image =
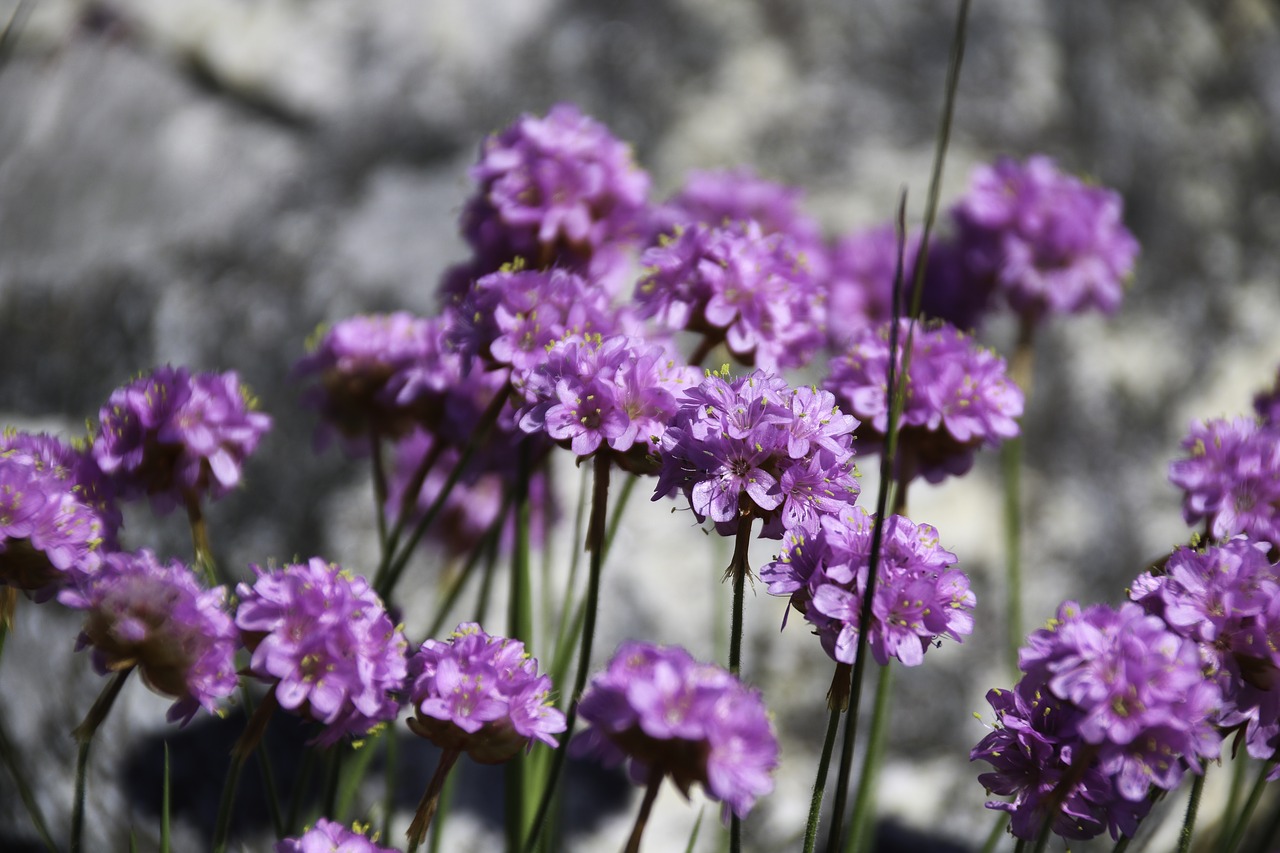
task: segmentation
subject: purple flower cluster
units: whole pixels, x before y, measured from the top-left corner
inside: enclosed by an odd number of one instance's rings
[[[205,590],[188,567],[175,559],[163,564],[150,551],[116,552],[106,555],[99,572],[65,587],[57,598],[63,605],[88,612],[76,649],[93,646],[92,658],[97,671],[104,674],[136,666],[144,682],[157,693],[176,699],[168,713],[168,720],[187,724],[201,706],[212,712],[238,685],[233,657],[237,647],[237,632],[225,608],[226,588]]]
[[[341,824],[322,817],[310,828],[297,838],[286,838],[276,843],[272,853],[396,853],[395,849],[381,846],[368,838],[360,832],[354,831]]]
[[[891,319],[893,289],[899,253],[896,229],[891,223],[879,227],[853,232],[835,241],[828,252],[827,309],[828,341],[833,350],[843,351],[857,334],[869,327],[879,326]],[[918,239],[912,238],[905,245],[904,265],[904,293],[907,300],[912,279],[912,265],[918,246]]]
[[[966,576],[955,568],[956,556],[940,546],[936,528],[894,514],[885,522],[867,643],[878,663],[885,666],[892,656],[907,666],[919,665],[927,648],[945,636],[960,642],[972,632],[975,599]],[[819,528],[810,534],[800,530],[789,531],[784,552],[760,571],[771,595],[790,595],[790,602],[814,626],[825,650],[837,662],[852,664],[855,660],[868,575],[874,518],[859,507],[851,507],[843,514],[822,516]]]
[[[905,480],[920,476],[933,483],[970,470],[979,446],[995,447],[1003,440],[1017,436],[1024,403],[1023,392],[1007,377],[1005,361],[954,327],[944,324],[917,325],[911,339],[911,355],[899,428],[898,465]],[[890,355],[890,323],[858,332],[845,351],[831,360],[824,386],[835,394],[838,402],[862,422],[857,433],[860,449],[874,452],[882,447],[891,403],[887,387]],[[899,324],[897,371],[901,370],[910,322],[904,319]]]
[[[641,254],[641,265],[646,269],[637,286],[634,300],[641,317],[655,317],[668,329],[694,331],[705,335],[704,349],[723,342],[737,360],[746,365],[771,370],[805,365],[825,341],[825,295],[794,239],[784,233],[767,233],[757,221],[741,221],[712,226],[699,224],[681,228]]]
[[[1066,838],[1090,838],[1108,829],[1113,838],[1132,834],[1149,807],[1152,786],[1167,791],[1176,788],[1186,771],[1202,772],[1202,761],[1218,756],[1221,736],[1213,725],[1223,701],[1218,684],[1204,677],[1198,644],[1171,631],[1164,621],[1131,602],[1116,610],[1101,604],[1082,610],[1075,602],[1065,602],[1049,627],[1032,633],[1018,660],[1024,675],[1012,691],[991,690],[987,698],[996,713],[996,727],[971,751],[971,760],[987,760],[995,769],[978,777],[990,792],[1014,798],[1011,802],[988,802],[988,808],[1011,812],[1013,833],[1020,838],[1033,839],[1053,808],[1053,831]]]
[[[528,265],[544,269],[556,263],[580,267],[604,247],[639,235],[646,213],[650,183],[648,175],[634,164],[629,146],[616,139],[604,125],[582,114],[569,103],[554,106],[545,117],[525,115],[501,132],[486,138],[471,176],[479,187],[463,211],[462,232],[478,259],[477,269],[483,274],[521,257]]]
[[[91,459],[51,436],[11,432],[0,436],[0,585],[31,592],[37,601],[47,601],[65,582],[78,582],[97,571],[104,552],[114,550],[119,516],[112,503],[102,495],[100,475]]]
[[[1159,572],[1148,572],[1136,579],[1129,595],[1149,612],[1162,617],[1174,632],[1198,644],[1207,675],[1222,690],[1222,705],[1212,719],[1224,731],[1243,726],[1249,755],[1261,759],[1275,758],[1280,742],[1280,696],[1274,688],[1280,681],[1280,567],[1268,558],[1269,545],[1237,537],[1199,551],[1184,547],[1176,549]],[[1280,778],[1280,766],[1275,767],[1269,778]]]
[[[325,444],[335,430],[351,453],[367,453],[370,430],[380,437],[400,438],[418,425],[446,430],[460,420],[474,419],[476,406],[455,391],[464,377],[464,359],[445,344],[444,320],[420,318],[404,311],[391,314],[354,316],[328,327],[310,344],[308,354],[295,365],[294,374],[310,383],[304,394],[304,402],[318,410],[325,423],[317,434],[317,444]]]
[[[394,695],[404,687],[407,645],[401,627],[394,626],[377,595],[363,578],[317,557],[270,572],[253,565],[256,579],[252,586],[242,583],[236,588],[240,601],[235,620],[252,655],[249,672],[266,681],[275,682],[275,696],[280,706],[325,725],[316,742],[329,746],[345,735],[362,736],[380,723],[394,719],[400,707]]]
[[[712,372],[696,387],[685,392],[673,420],[663,434],[661,466],[653,500],[683,492],[699,523],[710,517],[722,535],[735,534],[742,519],[764,518],[763,536],[780,538],[785,528],[815,531],[822,515],[840,512],[855,501],[859,492],[851,438],[858,421],[840,411],[832,394],[809,387],[791,389],[779,376],[760,370],[732,379]]]
[[[552,270],[506,269],[478,278],[447,312],[449,344],[466,357],[478,357],[488,366],[528,370],[536,367],[545,359],[547,347],[568,335],[610,335],[619,330],[621,323],[608,291],[596,282],[576,273],[557,268]]]
[[[1206,522],[1208,533],[1217,540],[1241,534],[1280,545],[1280,427],[1245,418],[1194,422],[1182,446],[1190,454],[1169,464],[1170,481],[1184,491],[1183,514],[1188,524]]]
[[[566,730],[565,716],[551,705],[552,679],[537,672],[537,661],[527,656],[523,642],[489,635],[475,623],[461,623],[448,641],[426,640],[410,660],[409,698],[417,714],[407,722],[412,730],[443,749],[467,753],[477,762],[491,764],[507,761],[539,740],[553,747],[558,743],[553,736]]]
[[[91,449],[98,466],[111,480],[115,493],[124,501],[148,496],[157,512],[165,513],[205,494],[216,499],[230,492],[240,481],[243,464],[272,424],[268,416],[254,410],[255,403],[234,372],[191,374],[185,367],[163,366],[113,391],[99,415],[100,425]]]
[[[761,695],[718,666],[696,662],[684,649],[632,642],[623,644],[603,672],[596,675],[583,695],[578,709],[587,726],[570,747],[577,755],[592,755],[612,766],[628,760],[632,781],[645,786],[667,775],[686,798],[695,782],[712,798],[724,804],[723,817],[727,822],[730,812],[744,818],[758,798],[773,791],[772,773],[778,763],[778,744]]]
[[[1120,305],[1125,279],[1130,275],[1138,252],[1138,243],[1122,223],[1122,199],[1112,190],[1087,184],[1060,171],[1047,156],[1033,156],[1023,164],[1007,158],[975,168],[968,192],[952,211],[958,242],[978,288],[997,291],[1026,324],[1033,325],[1052,314],[1077,313],[1092,309],[1112,314]]]
[[[647,470],[655,465],[652,455],[658,450],[662,434],[678,409],[677,393],[700,382],[702,372],[678,362],[669,347],[634,337],[620,335],[606,338],[572,336],[550,346],[543,361],[533,370],[516,371],[512,385],[524,400],[516,416],[521,429],[529,433],[543,432],[581,457],[591,456],[603,446],[613,452],[619,463],[630,470]]]

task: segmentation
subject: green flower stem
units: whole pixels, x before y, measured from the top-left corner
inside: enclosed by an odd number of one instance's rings
[[[878,773],[883,761],[889,726],[889,708],[892,689],[892,671],[889,665],[880,667],[876,696],[867,747],[855,802],[847,853],[860,853],[868,849],[876,806],[875,794],[877,789]]]
[[[1275,841],[1280,835],[1280,803],[1273,802],[1270,813],[1267,818],[1263,829],[1255,840],[1254,844],[1251,849],[1251,853],[1268,853],[1275,850]]]
[[[42,842],[50,853],[58,853],[58,848],[52,838],[42,812],[23,771],[21,760],[2,724],[4,719],[0,718],[0,760],[9,770],[13,778],[19,794],[34,827]],[[0,631],[0,640],[4,636]]]
[[[392,819],[395,809],[395,797],[397,790],[399,772],[398,768],[399,762],[398,740],[393,722],[381,736],[385,742],[385,759],[383,805],[383,826],[382,837],[389,838],[391,834]]]
[[[664,777],[663,773],[651,771],[649,781],[646,787],[644,797],[630,836],[624,849],[624,853],[639,853],[642,836]]]
[[[1230,834],[1224,839],[1220,837],[1217,847],[1217,853],[1235,853],[1242,843],[1254,812],[1267,784],[1267,775],[1276,765],[1275,759],[1263,763],[1247,799],[1241,811],[1232,824],[1226,824],[1231,827]],[[1232,816],[1228,815],[1228,821]]]
[[[222,585],[227,581],[222,576],[210,546],[207,527],[199,497],[194,491],[186,490],[183,494],[192,536],[195,562],[204,575],[210,588]]]
[[[1208,768],[1206,764],[1203,772],[1195,776],[1190,792],[1183,825],[1180,831],[1177,853],[1189,853],[1197,815],[1198,808]]]
[[[433,821],[429,849],[431,853],[440,853],[446,819],[448,814],[448,808],[452,800],[457,778],[450,773],[444,782],[440,796],[435,820]]]
[[[1233,766],[1231,783],[1229,788],[1226,806],[1222,814],[1225,821],[1230,821],[1236,813],[1244,786],[1248,762],[1246,754],[1233,755]],[[1220,835],[1226,832],[1225,828],[1219,831]]]
[[[496,550],[508,509],[505,503],[497,517],[481,539],[472,550],[467,562],[452,580],[444,597],[438,607],[425,636],[429,638],[437,637],[443,629],[447,617],[452,611],[470,579],[477,573],[475,570],[481,559],[487,558],[491,561],[495,558]]]
[[[1018,673],[1018,655],[1025,636],[1022,609],[1022,492],[1021,485],[1024,445],[1021,435],[1005,441],[1001,448],[1001,461],[1004,490],[1003,520],[1005,533],[1006,598],[1006,643],[1008,666],[1015,679]],[[1030,399],[1033,370],[1033,328],[1024,322],[1011,359],[1009,373],[1011,379],[1022,390],[1026,399]]]
[[[725,579],[732,579],[733,589],[730,642],[728,667],[731,674],[738,676],[741,670],[741,657],[743,633],[743,617],[745,593],[745,582],[751,572],[748,560],[751,531],[754,520],[749,510],[745,510],[740,517],[735,539],[734,549],[730,564],[725,573]]]
[[[388,540],[388,533],[386,513],[386,504],[388,491],[381,435],[375,427],[370,429],[369,438],[371,467],[374,495],[374,508],[376,528],[378,533],[378,540],[383,556],[392,550]],[[406,491],[406,497],[416,493]]]
[[[170,853],[171,845],[170,819],[171,791],[170,754],[167,740],[164,744],[164,757],[160,833],[160,853]]]
[[[277,838],[284,838],[287,834],[280,803],[279,790],[276,784],[272,766],[265,749],[257,758],[264,789],[267,793],[267,804],[273,827]],[[246,684],[242,681],[240,687],[242,702],[248,714],[252,717],[255,706],[252,695]]]
[[[1131,836],[1122,836],[1117,842],[1113,849],[1112,853],[1124,853],[1128,848],[1132,840]]]
[[[533,648],[533,627],[532,582],[530,570],[530,512],[528,491],[531,459],[531,449],[528,441],[521,441],[518,453],[518,462],[513,496],[515,519],[515,534],[511,557],[510,587],[508,605],[508,637],[524,642],[526,648]],[[531,792],[528,784],[529,766],[525,756],[520,755],[507,762],[504,768],[505,790],[505,825],[508,851],[517,851],[525,831],[531,809],[527,801]]]
[[[326,773],[322,801],[322,814],[342,822],[344,818],[336,811],[337,795],[347,748],[344,744],[338,743],[326,750]]]
[[[1073,763],[1060,778],[1051,793],[1045,818],[1031,853],[1042,853],[1046,850],[1054,822],[1071,790],[1080,782],[1097,755],[1098,746],[1087,744],[1073,755]]]
[[[82,847],[88,764],[93,737],[108,715],[133,667],[129,666],[113,675],[82,722],[72,733],[79,745],[75,775],[75,788],[69,849],[73,853],[79,853]]]
[[[445,749],[441,754],[438,765],[418,807],[406,835],[409,842],[407,853],[415,853],[431,824],[438,807],[445,780],[460,756],[461,751]]]
[[[231,759],[220,800],[213,842],[213,853],[225,853],[228,844],[235,797],[244,764],[257,747],[265,734],[271,717],[278,706],[274,685],[249,719],[244,730],[231,751]],[[291,808],[289,831],[297,816]]]
[[[837,663],[831,689],[828,694],[829,718],[812,794],[805,835],[803,853],[813,853],[817,839],[826,780],[842,713],[847,706],[850,668],[848,664]]]
[[[561,737],[532,825],[522,848],[525,853],[531,853],[542,831],[563,770],[569,742],[572,736],[577,716],[578,701],[586,685],[597,618],[601,573],[605,554],[606,523],[608,516],[608,495],[611,466],[609,454],[597,452],[593,458],[594,476],[592,502],[587,531],[586,548],[590,555],[587,591],[577,670],[573,689],[566,714],[566,728]]]

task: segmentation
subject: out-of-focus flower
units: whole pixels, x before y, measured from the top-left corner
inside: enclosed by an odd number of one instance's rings
[[[274,853],[396,853],[395,849],[381,846],[376,843],[362,833],[322,817],[318,819],[314,825],[297,838],[286,838],[276,843],[273,849]]]
[[[394,718],[400,707],[395,695],[404,687],[407,644],[401,628],[393,624],[378,596],[363,578],[315,556],[305,563],[287,565],[271,572],[253,565],[256,579],[252,586],[242,583],[236,589],[240,601],[235,620],[252,655],[249,670],[254,676],[274,683],[275,698],[282,707],[323,724],[317,743],[330,746],[346,735],[357,737]]]
[[[1024,394],[1007,376],[1004,360],[952,326],[934,323],[916,326],[911,342],[911,353],[898,434],[897,465],[905,480],[920,476],[933,483],[970,470],[979,446],[994,447],[1020,433],[1017,419],[1023,414]],[[846,350],[832,359],[824,386],[834,393],[839,404],[862,422],[857,433],[859,451],[872,453],[882,448],[887,427],[891,401],[887,386],[890,354],[890,323],[857,333]],[[896,374],[900,376],[910,321],[901,320]]]
[[[555,747],[555,735],[565,731],[566,717],[549,703],[553,683],[548,676],[537,674],[537,661],[527,656],[523,642],[487,634],[476,623],[461,623],[448,641],[427,640],[410,659],[409,700],[417,714],[407,722],[411,730],[445,750],[464,752],[478,762],[490,764],[507,761],[538,740]]]
[[[758,798],[773,791],[772,773],[778,763],[778,744],[761,695],[718,666],[696,662],[683,648],[628,642],[621,647],[602,673],[596,675],[581,699],[578,712],[588,725],[570,747],[578,755],[593,755],[611,766],[628,760],[630,777],[636,784],[646,785],[668,776],[685,797],[696,783],[712,798],[724,803],[723,816],[727,822],[730,812],[744,818]]]
[[[800,188],[777,183],[759,176],[748,166],[729,170],[692,171],[675,195],[655,212],[655,231],[670,234],[678,228],[701,224],[716,227],[732,222],[755,221],[765,234],[785,234],[806,252],[821,245],[821,230],[817,222],[801,209],[804,193]]]
[[[980,290],[993,287],[1028,326],[1037,324],[1052,314],[1078,313],[1093,309],[1109,314],[1117,310],[1138,253],[1138,243],[1122,222],[1122,200],[1117,192],[1088,184],[1060,171],[1050,157],[1033,155],[1024,164],[1007,158],[974,169],[968,192],[952,209],[957,244],[970,271],[970,285]]]
[[[144,682],[156,692],[176,700],[168,712],[168,720],[187,724],[201,706],[212,712],[237,686],[234,658],[238,633],[225,609],[226,588],[204,589],[189,568],[176,559],[163,564],[149,551],[108,553],[99,572],[63,588],[57,599],[66,606],[88,612],[76,649],[92,646],[93,665],[102,675],[136,666]]]
[[[239,484],[243,465],[272,424],[269,416],[254,410],[255,402],[234,372],[192,374],[184,367],[163,366],[113,391],[99,415],[99,426],[91,450],[96,461],[122,501],[149,496],[154,510],[164,513],[206,494],[217,500]]]

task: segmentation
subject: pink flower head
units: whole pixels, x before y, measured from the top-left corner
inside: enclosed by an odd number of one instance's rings
[[[1190,454],[1169,464],[1169,479],[1184,491],[1183,514],[1189,525],[1205,521],[1213,538],[1222,539],[1241,533],[1280,545],[1280,427],[1245,418],[1193,422],[1181,446]]]
[[[327,747],[346,735],[357,737],[394,718],[400,709],[396,696],[405,683],[407,642],[400,627],[394,625],[377,595],[363,578],[314,556],[306,563],[290,564],[272,572],[253,565],[257,578],[252,586],[242,583],[236,589],[240,601],[235,620],[252,655],[248,670],[258,678],[275,683],[275,696],[281,707],[317,721],[325,727],[316,740]]]
[[[593,755],[611,766],[628,760],[630,776],[636,784],[647,785],[655,775],[668,776],[685,797],[696,782],[710,797],[725,804],[722,815],[727,823],[730,812],[744,818],[758,798],[773,791],[772,773],[778,763],[778,744],[761,695],[718,666],[696,662],[683,648],[628,642],[620,648],[603,672],[595,676],[582,698],[578,710],[588,726],[570,746],[577,755]]]
[[[343,825],[322,817],[316,821],[315,825],[297,838],[286,838],[276,843],[272,853],[396,853],[395,849],[381,846],[361,833],[352,830]]]
[[[537,661],[529,657],[520,641],[488,635],[476,623],[461,623],[447,641],[427,640],[411,658],[409,700],[417,714],[409,720],[410,729],[444,749],[463,751],[479,762],[488,764],[505,762],[538,740],[555,747],[555,735],[565,730],[565,716],[551,705],[551,678],[537,673]]]
[[[175,559],[163,564],[149,551],[117,552],[106,555],[100,571],[62,589],[57,600],[67,607],[87,611],[85,624],[76,649],[92,646],[94,666],[102,675],[136,665],[144,682],[157,693],[176,699],[168,713],[168,720],[187,724],[201,706],[212,712],[237,686],[234,658],[238,638],[230,616],[225,611],[226,588],[204,590],[190,569]]]
[[[186,368],[163,366],[115,390],[101,411],[92,449],[95,460],[123,500],[148,496],[157,512],[164,513],[206,493],[214,499],[224,496],[239,484],[244,461],[253,452],[272,423],[267,415],[254,411],[255,402],[234,372],[191,374]]]

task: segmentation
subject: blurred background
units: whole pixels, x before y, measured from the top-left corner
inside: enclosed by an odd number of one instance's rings
[[[239,372],[275,421],[239,493],[211,507],[210,526],[222,563],[245,576],[248,564],[318,555],[358,568],[376,560],[367,471],[335,450],[311,452],[314,415],[301,407],[289,373],[316,324],[374,310],[434,313],[440,272],[468,256],[456,226],[480,140],[518,117],[569,100],[631,143],[659,198],[676,189],[689,170],[743,166],[806,191],[806,208],[832,236],[889,220],[904,187],[913,223],[923,212],[956,2],[728,0],[150,0],[0,0],[0,243],[0,424],[80,434],[114,387],[158,363]],[[1034,390],[1025,422],[1027,626],[1039,626],[1063,598],[1116,602],[1138,571],[1189,535],[1165,472],[1191,419],[1245,413],[1280,364],[1280,16],[1269,0],[975,0],[941,201],[955,200],[976,163],[1040,153],[1123,194],[1126,222],[1143,247],[1135,278],[1119,315],[1054,321],[1039,335]],[[901,672],[880,810],[894,821],[881,850],[976,849],[992,823],[967,752],[984,733],[986,689],[1004,684],[999,465],[985,457],[969,477],[913,492],[912,516],[935,525],[970,575],[979,600],[974,637],[929,654],[921,668]],[[597,656],[602,663],[626,637],[685,644],[698,656],[723,658],[729,597],[718,581],[729,552],[640,486],[608,572]],[[23,602],[0,668],[0,720],[25,756],[45,812],[57,827],[70,811],[74,727],[101,686],[85,655],[72,655],[75,617]],[[749,833],[757,850],[797,849],[822,733],[830,663],[797,620],[779,636],[784,603],[758,590],[748,602],[748,678],[764,687],[785,745],[777,792],[753,813]],[[104,849],[121,849],[131,826],[145,843],[154,829],[155,744],[168,735],[161,701],[135,682],[95,750],[89,809]],[[601,817],[570,838],[575,850],[617,849],[638,805],[624,783],[599,783]],[[682,849],[702,805],[665,790],[647,837],[647,850]],[[130,514],[126,543],[186,556],[190,543],[180,517],[155,520]],[[445,850],[494,850],[492,816],[464,804]],[[7,774],[0,773],[0,848],[34,838]],[[429,554],[411,577],[428,605],[435,594]],[[219,790],[221,776],[191,772],[187,791]],[[404,797],[410,809],[432,769],[424,763]],[[710,806],[700,850],[719,847]],[[578,477],[567,464],[561,481],[571,508]],[[1002,350],[1012,343],[997,323],[986,340]],[[758,568],[776,549],[763,541],[752,554]],[[552,559],[565,560],[572,543],[557,542]]]

